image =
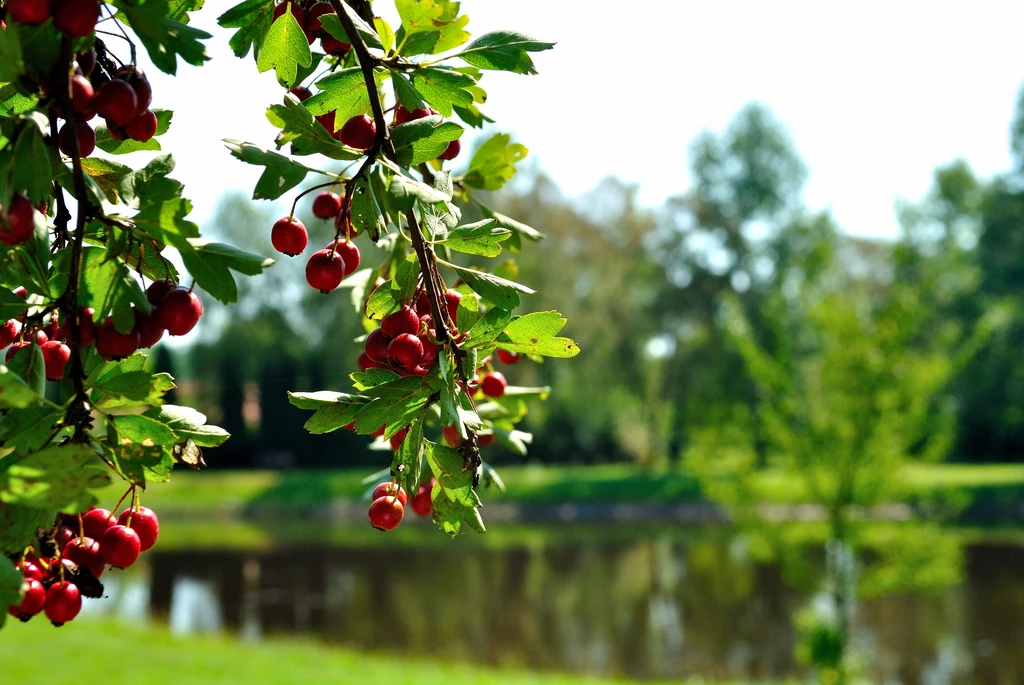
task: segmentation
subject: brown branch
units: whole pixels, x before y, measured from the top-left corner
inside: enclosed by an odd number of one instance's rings
[[[58,181],[54,181],[54,194],[56,205],[55,217],[54,221],[59,243],[59,247],[63,248],[69,240],[69,233],[68,228],[71,216],[66,204],[63,189]],[[56,147],[58,138],[57,114],[51,110],[49,113],[50,133],[50,143]]]
[[[347,2],[366,23],[372,26],[374,17],[372,8],[369,0],[346,0]]]

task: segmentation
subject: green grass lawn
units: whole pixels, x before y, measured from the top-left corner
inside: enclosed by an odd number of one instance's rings
[[[575,683],[595,685],[624,685],[630,681],[591,678],[558,674],[539,675],[519,670],[496,670],[462,664],[435,663],[380,654],[364,654],[305,641],[247,644],[225,636],[174,637],[160,627],[134,626],[81,619],[56,630],[38,617],[27,624],[10,623],[0,633],[0,657],[4,683],[31,683],[42,678],[49,683],[104,683],[123,685],[303,685],[318,683],[365,685],[385,684],[390,685],[548,685]]]
[[[169,483],[152,488],[143,498],[147,505],[164,512],[206,514],[218,511],[230,513],[249,506],[301,510],[325,505],[340,499],[358,499],[367,488],[359,483],[371,471],[345,469],[329,471],[310,470],[215,472],[176,472]],[[498,469],[509,491],[503,494],[493,490],[484,493],[485,502],[508,501],[551,504],[570,503],[688,502],[702,500],[701,488],[695,476],[677,470],[651,471],[627,464],[592,466],[512,466]],[[977,494],[1000,500],[1024,499],[1024,465],[940,465],[910,466],[896,476],[903,481],[908,498],[938,495],[957,502]],[[767,501],[800,502],[803,494],[792,480],[767,471],[760,479],[759,489]],[[112,504],[119,497],[122,485],[114,485],[103,495],[102,502]]]

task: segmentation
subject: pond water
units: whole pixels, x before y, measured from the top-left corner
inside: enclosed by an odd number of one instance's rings
[[[106,574],[108,599],[87,603],[88,611],[130,617],[146,615],[169,623],[173,632],[234,631],[245,639],[304,634],[349,647],[539,669],[647,678],[704,677],[765,679],[807,673],[794,657],[793,612],[811,603],[815,593],[804,572],[778,563],[785,555],[758,555],[746,538],[719,529],[705,533],[605,535],[598,529],[588,536],[533,535],[492,545],[459,541],[448,544],[282,544],[256,550],[153,549],[133,572]],[[1005,542],[959,544],[943,563],[957,568],[936,574],[933,559],[921,567],[878,572],[907,575],[894,585],[907,588],[861,599],[856,606],[856,641],[880,683],[999,685],[1024,682],[1024,547]]]

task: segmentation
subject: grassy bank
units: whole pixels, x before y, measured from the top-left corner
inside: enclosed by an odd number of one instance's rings
[[[594,685],[626,685],[629,681],[586,678],[566,675],[540,675],[518,670],[495,670],[460,664],[433,663],[384,655],[368,655],[303,641],[248,644],[226,637],[195,636],[175,638],[162,628],[129,626],[81,619],[58,630],[38,618],[27,624],[9,624],[0,634],[0,661],[3,665],[4,683],[35,683],[42,675],[47,682],[94,682],[157,685],[304,685],[325,681],[335,685],[385,683],[392,685],[553,685],[575,683]]]
[[[346,469],[330,471],[298,470],[274,472],[265,471],[225,472],[209,471],[198,473],[177,471],[169,483],[151,489],[145,496],[147,505],[166,511],[204,512],[266,506],[298,510],[327,505],[340,499],[357,500],[366,489],[359,483],[369,471]],[[485,495],[485,501],[509,501],[544,504],[609,504],[639,502],[695,502],[703,500],[699,482],[692,475],[678,471],[647,471],[631,465],[579,466],[517,466],[501,468],[500,473],[508,489],[507,494],[489,490]],[[934,498],[964,505],[974,499],[1004,502],[1024,500],[1024,465],[921,465],[908,468],[893,477],[900,478],[907,500]],[[766,501],[799,502],[805,496],[792,481],[769,472],[761,477],[758,489]],[[103,497],[104,503],[118,499],[120,486],[115,484]]]

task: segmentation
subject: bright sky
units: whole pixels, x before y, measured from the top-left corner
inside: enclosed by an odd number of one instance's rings
[[[918,199],[929,187],[933,168],[961,156],[983,177],[1008,169],[1008,129],[1018,89],[1024,82],[1024,68],[1019,31],[1024,22],[1024,4],[1003,1],[959,3],[869,1],[856,4],[725,0],[703,1],[464,0],[462,10],[472,17],[468,29],[476,35],[504,27],[559,43],[554,50],[535,55],[538,77],[486,72],[482,84],[490,95],[485,111],[530,148],[532,158],[571,196],[582,195],[610,174],[640,185],[640,200],[651,206],[688,188],[687,149],[703,129],[721,130],[741,106],[755,99],[767,105],[786,127],[811,172],[806,197],[812,209],[831,208],[843,228],[860,235],[895,236],[895,198]],[[178,80],[149,71],[154,84],[154,106],[175,108],[174,124],[164,139],[179,161],[176,173],[196,205],[193,218],[202,221],[211,215],[219,195],[230,188],[251,190],[260,171],[233,159],[218,141],[235,137],[271,148],[275,131],[263,115],[266,106],[283,95],[271,74],[257,75],[252,59],[237,60],[227,48],[227,33],[214,26],[217,15],[235,2],[209,0],[194,22],[215,34],[208,47],[213,59],[204,69],[180,66]],[[394,8],[387,0],[377,0],[378,12]]]

